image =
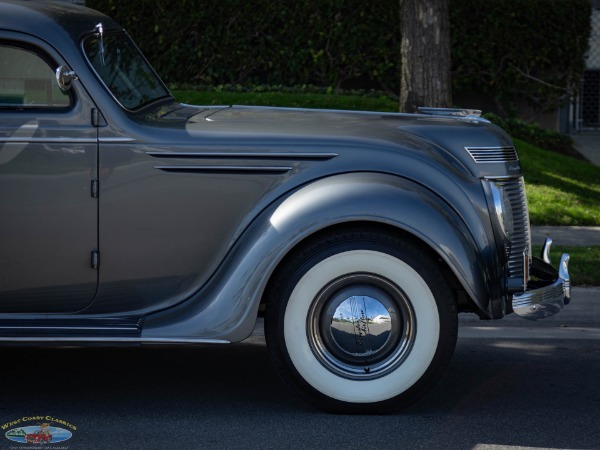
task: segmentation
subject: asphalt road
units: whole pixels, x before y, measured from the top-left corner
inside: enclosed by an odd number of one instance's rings
[[[101,349],[1,349],[0,426],[21,418],[46,417],[65,421],[76,428],[71,439],[61,444],[50,444],[44,448],[93,449],[298,449],[317,448],[340,449],[360,448],[395,449],[507,449],[518,448],[587,449],[600,448],[600,324],[597,320],[600,308],[600,289],[578,290],[581,303],[553,322],[528,323],[518,318],[488,324],[466,317],[462,319],[458,345],[450,367],[431,393],[409,411],[388,416],[345,416],[324,414],[311,409],[287,391],[270,368],[261,333],[244,343],[220,347]],[[0,435],[0,448],[40,448],[40,445],[19,445],[7,439]]]

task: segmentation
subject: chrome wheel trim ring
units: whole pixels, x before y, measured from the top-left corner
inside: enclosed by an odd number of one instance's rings
[[[312,303],[307,316],[307,338],[314,355],[325,368],[336,375],[349,379],[360,380],[368,380],[382,377],[394,370],[406,359],[412,349],[416,333],[416,320],[414,312],[404,292],[396,285],[386,278],[375,274],[361,272],[345,275],[331,282],[321,290]]]

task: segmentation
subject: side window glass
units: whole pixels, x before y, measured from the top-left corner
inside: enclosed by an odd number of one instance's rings
[[[71,105],[71,99],[69,95],[61,91],[55,79],[55,73],[48,63],[37,54],[27,49],[0,44],[0,109],[65,109]]]

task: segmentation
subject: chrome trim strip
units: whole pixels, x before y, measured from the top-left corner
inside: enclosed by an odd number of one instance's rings
[[[154,169],[170,172],[184,172],[207,173],[284,173],[292,170],[292,167],[286,166],[196,166],[174,165],[172,166],[154,166]]]
[[[67,326],[58,327],[48,326],[12,326],[0,326],[0,331],[7,330],[30,330],[34,332],[38,330],[52,330],[58,332],[65,331],[83,330],[92,332],[97,331],[135,331],[137,332],[141,329],[137,326],[133,326],[125,327],[121,326],[117,327],[97,327],[75,326],[71,327]]]
[[[101,137],[97,140],[101,143],[121,143],[133,142],[137,140],[135,138],[127,137]]]
[[[84,138],[62,137],[57,137],[53,138],[49,137],[7,137],[5,138],[0,138],[0,143],[78,143],[76,144],[85,143],[97,143],[97,138]]]
[[[310,152],[302,153],[280,152],[276,153],[260,152],[256,153],[250,152],[236,152],[232,153],[224,152],[158,152],[152,151],[145,154],[158,158],[178,158],[201,159],[304,159],[327,160],[340,156],[336,153],[328,153]]]
[[[0,137],[0,143],[77,143],[98,143],[96,142],[105,143],[119,143],[134,142],[135,138],[119,137],[108,137],[96,139],[97,138],[84,138],[62,137],[3,137],[5,138]]]
[[[0,337],[0,342],[66,342],[95,342],[100,343],[104,342],[111,343],[138,343],[142,344],[146,343],[167,344],[230,344],[231,342],[226,340],[218,339],[170,338],[123,338],[77,337],[61,337],[50,336],[46,337]]]
[[[526,247],[523,251],[522,255],[523,259],[522,266],[523,264],[523,282],[522,287],[525,291],[530,280],[530,264],[529,247]]]

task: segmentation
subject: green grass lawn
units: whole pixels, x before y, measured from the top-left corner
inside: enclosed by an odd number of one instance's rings
[[[579,160],[541,149],[519,140],[514,140],[518,149],[525,178],[530,211],[530,220],[533,225],[592,226],[600,226],[600,167]]]
[[[365,95],[348,95],[309,93],[279,92],[243,92],[221,91],[217,90],[208,92],[193,90],[172,90],[173,94],[180,102],[197,105],[252,105],[305,108],[373,111],[398,112],[398,102],[384,95],[369,96]]]
[[[560,260],[562,253],[568,253],[571,257],[569,263],[569,271],[571,279],[573,285],[580,286],[600,286],[600,246],[585,246],[581,247],[573,246],[566,246],[554,245],[551,250],[551,255],[552,265],[556,267]],[[533,245],[533,253],[538,256],[541,249],[541,245]]]

